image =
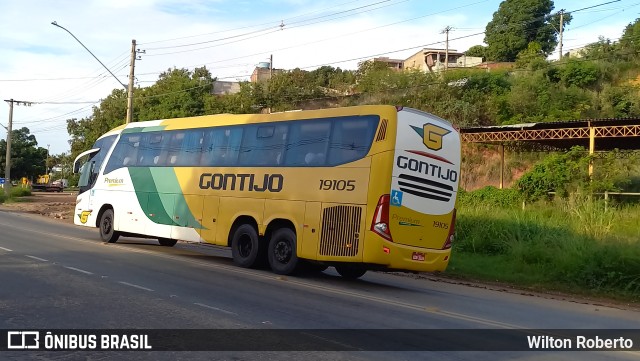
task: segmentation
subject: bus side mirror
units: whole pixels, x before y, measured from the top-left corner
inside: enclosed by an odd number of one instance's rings
[[[73,168],[73,173],[76,174],[78,173],[80,168],[80,164],[79,162],[75,162]]]

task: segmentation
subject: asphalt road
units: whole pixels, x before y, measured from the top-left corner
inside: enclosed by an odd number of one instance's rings
[[[396,275],[370,272],[357,281],[343,280],[331,268],[323,273],[288,277],[277,276],[266,270],[241,269],[233,265],[228,250],[209,246],[181,243],[172,248],[160,247],[156,241],[124,238],[115,244],[102,244],[95,229],[72,226],[37,216],[0,211],[0,329],[277,329],[636,329],[640,329],[640,312],[504,292]],[[447,360],[544,360],[625,360],[640,359],[640,352],[571,352],[529,351],[525,352],[451,351],[443,352],[411,351],[363,351],[336,335],[323,341],[341,345],[353,352],[279,352],[275,351],[231,352],[106,352],[102,351],[10,352],[0,355],[0,359],[175,359],[372,360],[409,360],[437,358]],[[464,334],[457,342],[465,343]]]

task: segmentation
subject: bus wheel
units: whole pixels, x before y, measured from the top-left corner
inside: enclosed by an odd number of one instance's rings
[[[231,244],[233,261],[238,266],[246,268],[257,266],[260,260],[260,247],[258,234],[255,228],[251,225],[247,224],[242,224],[234,232]]]
[[[298,259],[296,249],[296,235],[290,228],[280,228],[273,233],[269,243],[268,252],[268,258],[269,264],[273,272],[277,274],[286,275],[292,274],[295,271],[298,264]]]
[[[177,241],[178,240],[166,238],[158,238],[158,241],[161,246],[170,247],[172,247],[176,245]]]
[[[350,279],[355,279],[359,278],[364,275],[367,271],[365,268],[351,265],[344,265],[340,266],[335,266],[335,267],[337,271],[343,278]]]
[[[102,213],[99,224],[99,229],[101,238],[104,242],[111,243],[115,243],[118,239],[120,237],[120,233],[114,230],[114,213],[112,209],[107,209]]]

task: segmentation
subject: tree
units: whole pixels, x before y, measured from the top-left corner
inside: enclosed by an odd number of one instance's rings
[[[550,15],[555,6],[552,0],[505,0],[500,5],[498,10],[494,13],[491,21],[487,23],[484,42],[488,44],[487,55],[490,60],[499,61],[515,61],[519,53],[527,48],[529,43],[534,41],[540,44],[543,53],[548,55],[554,50],[558,43],[557,38],[559,26],[559,14]],[[563,27],[571,22],[571,14],[565,14],[563,18]]]
[[[133,121],[139,121],[205,115],[206,100],[210,96],[213,80],[210,73],[206,68],[196,68],[193,72],[183,69],[170,69],[160,75],[158,82],[148,88],[137,88],[134,97],[134,108]],[[88,149],[93,145],[97,138],[109,130],[125,123],[127,100],[127,95],[125,91],[119,88],[113,90],[109,96],[101,102],[98,107],[94,107],[91,116],[81,119],[67,119],[67,130],[71,137],[71,157],[75,157],[79,153]]]
[[[466,57],[467,56],[472,57],[480,57],[484,59],[482,60],[486,59],[486,53],[487,49],[485,46],[481,45],[475,45],[471,47],[465,52]]]
[[[126,113],[127,95],[125,91],[121,89],[114,89],[110,95],[101,102],[99,106],[93,108],[91,116],[79,120],[75,118],[67,120],[67,130],[71,138],[69,142],[71,146],[71,156],[74,157],[80,153],[91,148],[97,138],[109,130],[125,123]],[[135,119],[135,105],[134,107],[134,121]]]
[[[561,68],[560,73],[561,79],[564,85],[568,87],[573,85],[580,88],[591,87],[597,84],[597,82],[600,78],[600,72],[595,63],[582,61],[571,59]]]
[[[29,128],[24,127],[20,129],[12,130],[11,157],[11,172],[12,178],[17,179],[22,177],[26,177],[32,179],[45,172],[45,164],[47,156],[47,149],[37,146],[37,141],[34,135],[30,134]],[[0,154],[6,154],[6,142],[3,138],[0,142]],[[3,175],[5,172],[6,161],[3,155],[0,161],[0,168]]]
[[[202,68],[197,68],[192,72],[186,69],[170,69],[160,74],[159,79],[153,86],[139,90],[137,98],[138,100],[134,109],[138,115],[138,121],[205,115],[205,98],[210,95],[213,84],[213,79],[210,72],[204,67]]]
[[[516,63],[517,68],[527,68],[531,70],[543,69],[547,66],[547,62],[541,48],[540,44],[536,42],[530,42],[525,50],[521,51],[517,56]]]
[[[629,23],[625,28],[622,36],[619,41],[621,49],[625,50],[629,53],[637,53],[640,49],[640,18],[634,21],[633,23]]]

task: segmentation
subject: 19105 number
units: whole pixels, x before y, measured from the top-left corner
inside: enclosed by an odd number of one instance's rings
[[[351,191],[355,191],[355,180],[322,180],[321,178],[319,190],[324,190]]]

